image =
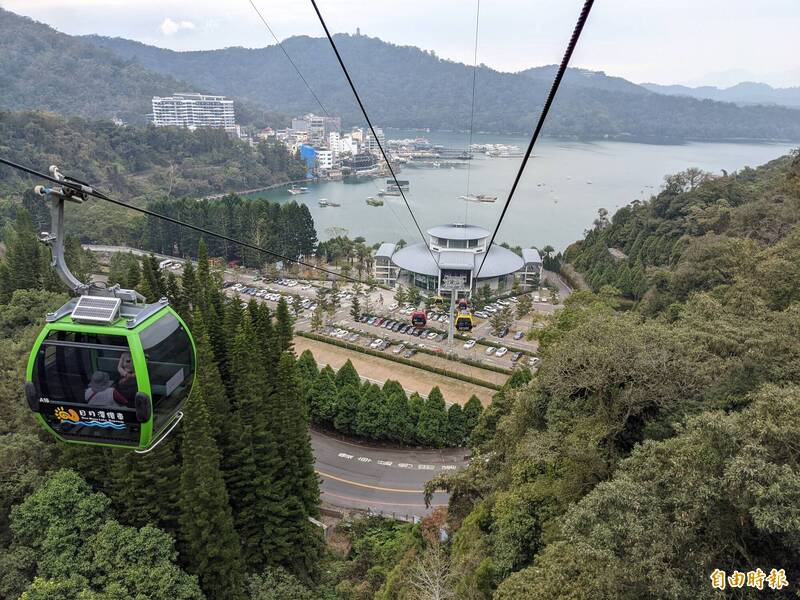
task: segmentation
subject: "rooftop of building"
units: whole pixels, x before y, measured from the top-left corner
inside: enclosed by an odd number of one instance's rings
[[[440,269],[471,269],[475,273],[486,255],[486,259],[480,272],[480,279],[513,273],[524,267],[523,260],[516,253],[502,247],[493,244],[488,254],[462,251],[431,252],[425,244],[420,242],[395,251],[391,258],[393,263],[403,269],[416,273],[437,276]]]
[[[490,232],[482,227],[471,225],[457,223],[435,226],[426,232],[433,237],[455,240],[473,240],[486,238],[490,236]]]
[[[538,250],[534,248],[526,248],[522,250],[522,257],[525,264],[538,263],[542,263],[542,259]]]
[[[390,243],[382,243],[376,252],[375,257],[384,257],[391,258],[395,252],[396,244]]]

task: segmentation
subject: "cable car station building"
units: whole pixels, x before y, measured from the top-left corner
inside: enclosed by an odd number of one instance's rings
[[[537,249],[524,249],[522,257],[511,251],[495,244],[486,253],[491,232],[479,226],[454,223],[431,228],[427,232],[429,238],[428,243],[419,242],[399,249],[393,244],[382,244],[375,256],[374,278],[380,282],[389,285],[399,284],[416,287],[430,295],[450,296],[450,290],[443,286],[444,281],[461,280],[463,288],[457,290],[458,296],[469,296],[486,284],[494,292],[501,292],[511,288],[516,277],[522,286],[532,283],[534,274],[541,274],[542,262]]]

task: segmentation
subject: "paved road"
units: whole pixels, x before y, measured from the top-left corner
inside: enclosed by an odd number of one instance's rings
[[[413,516],[424,516],[431,510],[424,506],[423,490],[425,483],[440,473],[452,473],[466,466],[465,449],[423,450],[383,448],[354,444],[311,430],[312,445],[316,459],[316,470],[321,479],[322,500],[327,504],[342,508],[369,509],[373,511],[408,519]],[[433,507],[447,504],[448,494],[438,493],[433,496]]]

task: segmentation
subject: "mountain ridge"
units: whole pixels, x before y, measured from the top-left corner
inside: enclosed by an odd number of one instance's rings
[[[666,85],[651,83],[643,83],[639,86],[652,92],[662,94],[691,97],[699,99],[706,99],[743,104],[766,104],[779,105],[794,108],[800,108],[800,86],[778,88],[762,82],[744,81],[730,87],[705,86]]]

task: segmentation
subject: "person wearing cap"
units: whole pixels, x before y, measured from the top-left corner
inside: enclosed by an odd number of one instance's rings
[[[127,405],[127,401],[124,396],[112,387],[110,378],[107,372],[103,371],[96,371],[92,376],[88,387],[85,392],[85,399],[90,406],[109,408],[122,408]]]

